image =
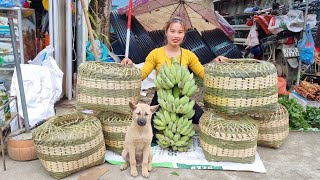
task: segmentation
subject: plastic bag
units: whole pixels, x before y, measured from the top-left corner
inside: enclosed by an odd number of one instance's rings
[[[287,91],[286,86],[286,80],[282,77],[278,77],[278,95],[287,95],[291,94]]]
[[[304,32],[302,41],[299,42],[298,45],[300,53],[300,57],[301,61],[305,63],[306,64],[313,64],[314,62],[314,41],[312,35],[311,29],[309,24],[307,24],[306,29],[306,31]]]
[[[63,73],[57,65],[55,60],[52,56],[54,50],[52,46],[48,46],[38,54],[33,61],[29,61],[29,64],[21,64],[21,72],[23,79],[23,83],[25,94],[27,109],[29,120],[29,124],[32,128],[39,122],[40,122],[55,115],[54,106],[55,102],[59,100],[62,92],[62,87]],[[23,118],[23,114],[22,107],[20,101],[21,101],[18,83],[16,73],[14,70],[10,92],[11,96],[17,96],[18,100],[19,111]],[[14,130],[15,126],[11,126],[12,130]],[[14,121],[13,124],[17,124]]]
[[[4,7],[8,8],[15,7],[22,7],[23,4],[24,6],[25,0],[0,0],[0,7]]]
[[[287,29],[286,23],[284,23],[288,21],[288,16],[286,15],[281,15],[283,16],[278,16],[271,18],[271,19],[268,26],[268,30],[273,34],[277,34],[282,31]]]
[[[216,11],[215,10],[215,14],[217,18],[219,23],[223,29],[227,34],[229,37],[235,34],[235,31],[229,23]]]
[[[293,32],[299,32],[303,30],[304,20],[304,15],[302,11],[300,10],[290,10],[287,14],[286,16],[288,17],[287,21],[285,22],[288,29],[289,30]],[[316,24],[316,15],[314,14],[308,14],[307,17],[307,24],[309,24],[312,29]]]
[[[256,29],[256,24],[254,23],[250,30],[250,31],[247,38],[245,42],[245,45],[247,45],[251,47],[253,47],[257,45],[259,45],[259,41],[258,36]]]
[[[95,42],[100,63],[101,62],[114,62],[110,57],[110,55],[108,58],[108,50],[106,46],[100,41],[99,40],[95,40]],[[87,45],[86,46],[86,60],[89,61],[95,61],[95,60],[92,47],[91,45],[91,41],[88,41]]]

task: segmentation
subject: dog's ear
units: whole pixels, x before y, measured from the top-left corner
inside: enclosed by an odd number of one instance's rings
[[[132,102],[130,100],[129,105],[130,108],[133,112],[136,108],[136,105]]]
[[[157,105],[151,106],[150,109],[152,113],[156,113],[154,112],[159,108],[159,104]]]

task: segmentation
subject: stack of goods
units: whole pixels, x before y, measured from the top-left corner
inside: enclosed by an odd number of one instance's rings
[[[101,124],[99,120],[93,116],[80,113],[73,113],[60,116],[55,116],[51,118],[37,129],[33,134],[33,138],[37,154],[43,165],[52,177],[60,179],[80,170],[86,168],[87,168],[104,163],[105,151],[106,153],[105,147]]]
[[[258,124],[254,120],[247,116],[239,117],[228,117],[221,114],[218,114],[212,111],[208,111],[203,114],[201,118],[201,122],[199,126],[201,130],[200,138],[200,142],[204,152],[205,156],[208,161],[227,161],[243,163],[254,163],[257,145],[258,128]]]
[[[301,82],[299,86],[293,86],[294,90],[299,94],[309,100],[315,101],[319,101],[320,103],[320,85],[316,84],[313,84],[305,80]]]
[[[279,148],[283,143],[287,137],[289,133],[289,114],[287,110],[283,105],[279,104],[278,103],[278,108],[276,112],[255,113],[250,114],[251,117],[259,123],[258,145],[270,147],[275,148]]]
[[[193,127],[191,118],[194,116],[195,112],[193,108],[195,104],[195,100],[190,100],[190,97],[195,93],[198,88],[196,84],[192,73],[189,72],[188,69],[179,65],[176,59],[172,58],[169,64],[165,63],[160,69],[160,71],[155,81],[156,86],[158,90],[158,101],[160,105],[160,110],[156,114],[154,120],[154,127],[160,131],[156,134],[157,142],[162,148],[166,148],[170,147],[174,150],[177,150],[181,152],[187,151],[192,145],[192,137],[195,133]]]
[[[232,59],[227,63],[210,63],[205,67],[204,88],[204,100],[205,106],[224,113],[231,115],[243,114],[247,112],[258,111],[264,111],[266,110],[273,111],[277,110],[278,92],[277,71],[273,64],[265,61],[260,61],[252,59],[244,59],[232,60]]]
[[[97,116],[98,118],[101,122],[106,146],[107,149],[115,152],[119,154],[121,154],[122,151],[124,147],[125,136],[127,131],[129,127],[132,122],[132,115],[121,114],[112,112],[109,112],[105,111],[107,112],[102,112]]]
[[[204,40],[206,44],[210,49],[215,56],[222,56],[220,55],[230,58],[242,58],[243,56],[240,49],[236,46],[222,30],[218,28],[215,28],[217,29],[202,31],[201,33]]]
[[[88,109],[98,111],[109,111],[126,114],[131,114],[131,111],[128,105],[130,101],[136,103],[139,101],[141,88],[141,73],[140,69],[133,67],[126,67],[116,63],[85,62],[80,65],[79,68],[77,82],[77,109]]]
[[[276,69],[273,64],[264,61],[260,61],[253,59],[239,59],[235,60],[231,59],[226,63],[210,63],[205,66],[204,91],[204,102],[206,107],[215,111],[209,111],[201,117],[199,124],[200,128],[200,142],[205,152],[206,158],[210,161],[226,161],[252,163],[255,156],[258,134],[258,124],[251,118],[246,115],[250,112],[272,112],[277,111],[278,106],[277,102],[278,98],[277,73]],[[236,144],[243,144],[243,146]]]
[[[121,153],[127,128],[132,121],[132,113],[128,102],[138,103],[140,99],[141,83],[141,73],[140,69],[130,66],[121,66],[120,64],[112,63],[86,62],[79,66],[77,94],[77,109],[87,109],[99,112],[98,117],[102,122],[106,145],[108,149],[116,152]]]

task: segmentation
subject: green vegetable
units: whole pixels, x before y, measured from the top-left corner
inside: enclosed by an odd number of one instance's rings
[[[309,123],[310,123],[313,128],[320,128],[320,108],[312,107],[308,107],[306,108],[305,117]]]
[[[309,128],[311,127],[306,118],[306,113],[304,108],[293,99],[289,99],[288,96],[280,96],[278,100],[279,103],[285,106],[289,113],[289,124],[290,128],[295,129],[299,129],[303,128],[304,129]]]

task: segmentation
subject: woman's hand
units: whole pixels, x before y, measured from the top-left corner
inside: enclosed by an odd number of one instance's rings
[[[124,58],[121,62],[121,65],[126,65],[124,66],[128,65],[132,65],[133,64],[132,60],[128,58]]]
[[[224,63],[228,62],[229,59],[227,57],[221,56],[216,57],[213,61],[214,62]]]

